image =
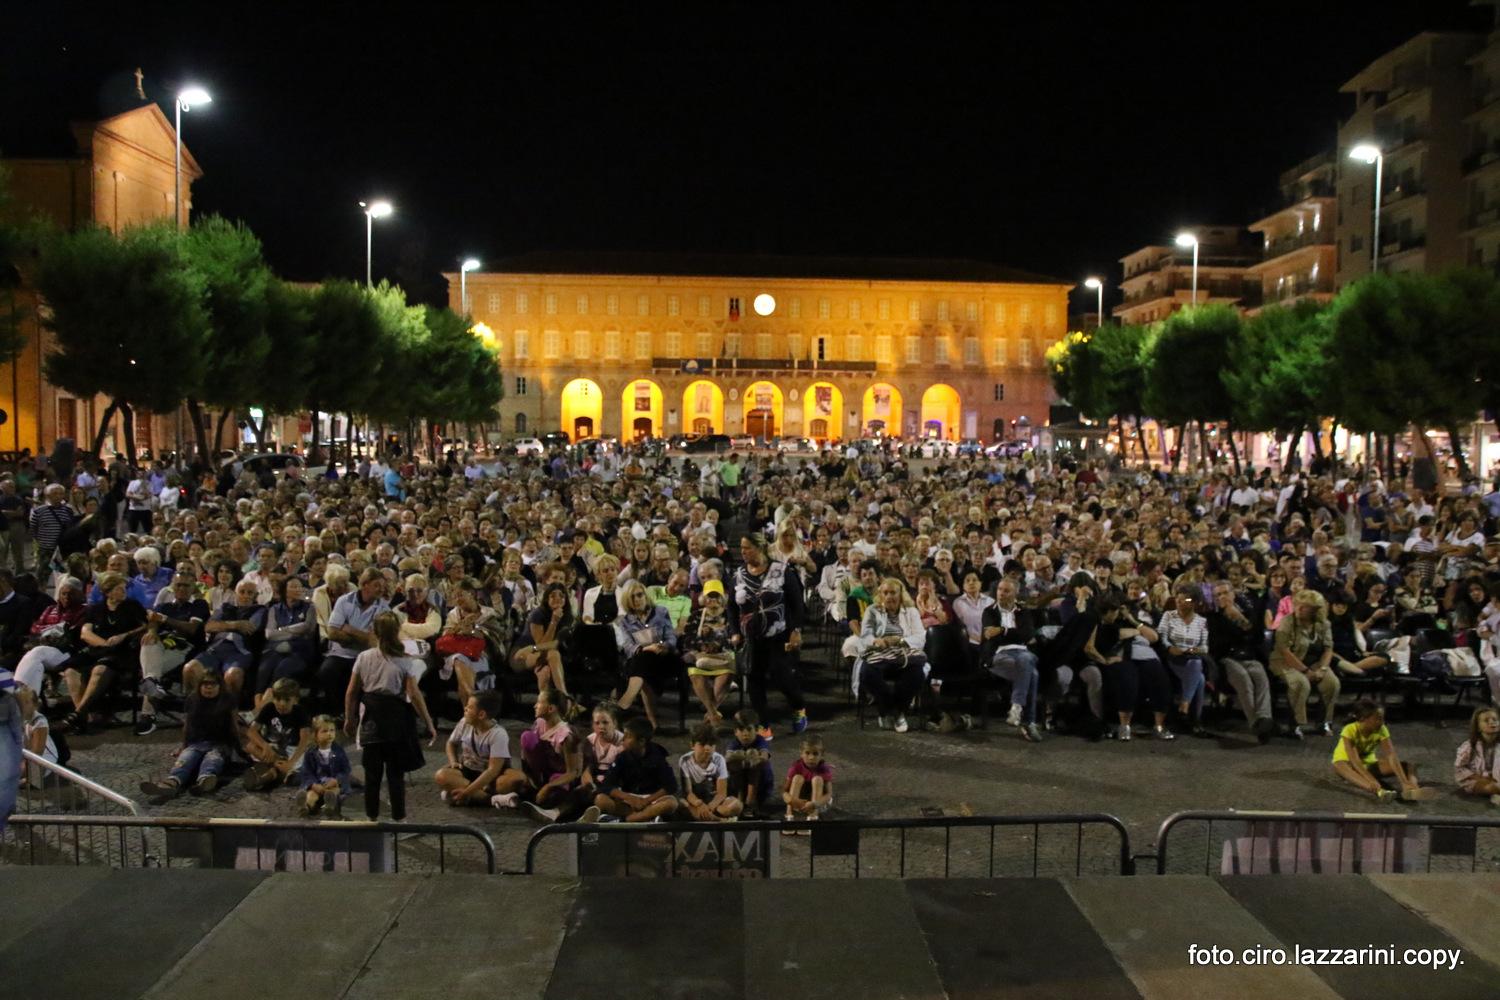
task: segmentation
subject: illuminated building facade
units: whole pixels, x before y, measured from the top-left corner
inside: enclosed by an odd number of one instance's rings
[[[651,255],[532,255],[496,262],[494,270],[467,274],[467,303],[459,302],[459,274],[448,274],[451,307],[468,312],[499,352],[506,391],[499,415],[506,437],[563,430],[575,440],[592,436],[661,437],[697,432],[846,439],[873,433],[996,440],[1031,435],[1044,424],[1053,393],[1042,361],[1047,347],[1065,334],[1069,282],[973,261]]]

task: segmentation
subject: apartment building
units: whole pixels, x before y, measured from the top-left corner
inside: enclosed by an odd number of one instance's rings
[[[1193,303],[1193,249],[1165,242],[1146,246],[1123,257],[1122,303],[1111,311],[1118,323],[1142,324],[1160,321]],[[1197,304],[1216,302],[1248,309],[1260,306],[1262,295],[1262,277],[1251,270],[1262,258],[1242,226],[1215,225],[1185,227],[1184,231],[1194,234],[1199,241],[1197,267]]]
[[[1278,200],[1273,211],[1249,225],[1249,230],[1261,237],[1261,259],[1247,270],[1261,281],[1261,305],[1288,305],[1302,299],[1325,301],[1332,299],[1338,255],[1336,241],[1336,164],[1333,152],[1325,150],[1282,173],[1278,183]]]

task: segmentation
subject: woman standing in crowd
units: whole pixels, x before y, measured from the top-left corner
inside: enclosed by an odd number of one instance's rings
[[[804,612],[803,589],[800,574],[790,570],[787,563],[774,561],[765,535],[751,532],[741,538],[740,551],[742,565],[735,571],[728,612],[732,643],[745,648],[745,667],[752,704],[762,720],[768,719],[767,683],[774,682],[785,697],[793,714],[792,731],[801,734],[808,726],[806,707],[795,665],[801,647]]]
[[[436,742],[436,730],[401,641],[399,619],[391,611],[376,613],[371,625],[376,644],[357,655],[345,699],[345,733],[352,738],[358,732],[363,758],[366,816],[373,822],[380,816],[380,787],[383,779],[387,782],[392,818],[399,823],[406,817],[405,774],[422,766],[423,760],[416,724],[419,718],[431,737],[430,746]]]

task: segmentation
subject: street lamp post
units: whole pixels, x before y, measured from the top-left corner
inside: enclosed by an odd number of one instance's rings
[[[175,99],[175,123],[174,127],[175,147],[174,178],[174,226],[180,230],[186,220],[181,208],[182,113],[190,110],[191,105],[211,104],[211,97],[203,88],[196,86],[189,86],[180,91]]]
[[[359,204],[367,218],[366,260],[367,264],[367,287],[373,288],[372,271],[372,241],[373,221],[378,218],[383,218],[392,214],[393,208],[389,201],[380,200],[368,203],[361,201]]]
[[[1103,304],[1103,294],[1104,284],[1102,280],[1092,276],[1085,279],[1084,286],[1097,292],[1098,308],[1098,320],[1096,325],[1101,328],[1104,323]]]
[[[466,291],[466,276],[468,272],[476,270],[482,265],[476,258],[469,257],[462,261],[460,269],[460,314],[467,315],[470,311]]]
[[[1184,232],[1177,235],[1175,241],[1176,245],[1183,248],[1192,247],[1191,305],[1195,307],[1197,303],[1198,271],[1199,257],[1199,240],[1194,234]]]
[[[1349,153],[1350,158],[1368,164],[1373,164],[1375,168],[1374,185],[1374,198],[1372,244],[1372,273],[1378,273],[1380,249],[1379,235],[1382,192],[1383,154],[1379,147],[1371,143],[1364,143],[1356,146]]]

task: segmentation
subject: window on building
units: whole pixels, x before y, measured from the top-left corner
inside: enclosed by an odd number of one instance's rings
[[[667,311],[667,315],[674,317],[680,315],[680,299],[677,295],[668,296]]]
[[[978,303],[972,302],[967,302],[965,309],[966,320],[970,322],[977,322],[979,317],[979,308]]]
[[[879,299],[877,306],[877,314],[880,321],[887,321],[890,319],[890,303],[889,299]]]
[[[573,332],[572,344],[574,359],[586,359],[590,357],[590,331],[584,330],[577,330]]]
[[[740,357],[741,337],[740,332],[736,331],[730,331],[725,334],[725,356],[732,358]]]
[[[921,360],[921,345],[920,338],[913,336],[909,336],[905,338],[905,364],[919,364]]]
[[[492,314],[500,312],[501,306],[501,297],[499,293],[488,293],[487,300],[487,311]]]
[[[939,337],[934,340],[934,363],[944,365],[949,364],[949,343],[947,337]]]
[[[710,297],[705,295],[699,295],[697,302],[698,317],[705,318],[710,315]]]
[[[1029,367],[1031,363],[1031,351],[1032,345],[1030,340],[1024,338],[1018,341],[1018,362],[1021,367]]]
[[[712,357],[712,334],[708,331],[701,331],[696,334],[696,351],[695,356],[701,358],[707,358]]]
[[[996,325],[1003,325],[1006,321],[1006,307],[1004,303],[996,303],[994,310],[994,321]]]
[[[589,298],[587,294],[579,294],[576,298],[576,311],[577,315],[587,315],[589,310]]]
[[[528,426],[527,415],[523,413],[517,413],[514,417],[514,432],[519,435],[527,434]]]
[[[652,343],[650,331],[637,331],[635,335],[635,358],[639,360],[649,359],[652,355]]]
[[[561,351],[561,334],[559,330],[545,330],[544,335],[544,359],[556,359],[560,357]]]
[[[546,315],[555,315],[557,312],[557,297],[555,293],[546,293],[544,297],[544,310]]]
[[[677,331],[668,331],[664,337],[664,349],[666,357],[677,358],[681,356],[681,333]]]
[[[741,317],[741,303],[739,297],[729,297],[727,303],[727,314],[730,322],[738,322]]]
[[[1004,401],[1004,383],[994,383],[994,401]]]
[[[789,333],[787,336],[787,346],[790,357],[796,360],[802,360],[804,350],[803,335],[800,333]]]
[[[525,292],[519,292],[516,296],[516,313],[519,315],[526,315],[529,311],[529,294]]]
[[[1032,310],[1030,303],[1022,303],[1019,310],[1019,322],[1024,326],[1031,322]]]
[[[888,365],[892,363],[892,338],[888,335],[877,335],[875,342],[875,360],[877,364]]]
[[[993,341],[992,348],[992,364],[996,367],[1003,367],[1007,365],[1007,341],[1003,338],[998,338]]]
[[[818,317],[825,320],[831,318],[831,303],[829,299],[821,297],[818,301]]]
[[[860,320],[862,317],[862,304],[860,300],[854,299],[849,302],[849,320]]]
[[[514,333],[514,357],[519,360],[523,360],[529,358],[529,331],[523,330],[516,330]]]
[[[909,301],[908,306],[908,320],[911,322],[919,322],[921,319],[921,304],[919,300],[914,299]]]
[[[801,319],[801,302],[800,298],[795,297],[790,299],[789,304],[789,318],[794,319]]]
[[[1349,252],[1352,254],[1360,252],[1363,248],[1363,240],[1362,236],[1356,235],[1351,235],[1349,243]]]
[[[936,313],[937,321],[942,322],[946,322],[950,319],[949,312],[949,304],[947,300],[939,300],[937,303]]]
[[[978,338],[973,337],[966,337],[964,340],[963,355],[964,364],[969,365],[976,365],[980,363],[980,350]]]
[[[851,333],[846,336],[846,360],[851,361],[863,361],[862,335]]]
[[[514,381],[515,395],[524,397],[527,393],[527,377],[523,376],[517,376]]]
[[[1055,304],[1049,303],[1044,310],[1044,323],[1047,330],[1052,330],[1056,324],[1057,320],[1057,309]]]
[[[1321,227],[1321,209],[1317,209],[1314,214],[1312,227],[1314,231],[1319,231]]]
[[[822,361],[826,360],[827,346],[827,338],[823,336],[817,336],[815,339],[815,360]]]
[[[772,345],[772,338],[770,333],[766,332],[761,332],[756,334],[756,357],[764,359],[771,357]]]
[[[637,315],[644,316],[650,315],[650,295],[642,294],[637,296]]]
[[[606,298],[606,313],[611,316],[618,315],[619,309],[619,296],[616,294],[609,294]]]
[[[620,356],[621,342],[620,331],[616,330],[609,330],[605,332],[604,343],[604,356],[609,359],[614,359],[618,360]]]

